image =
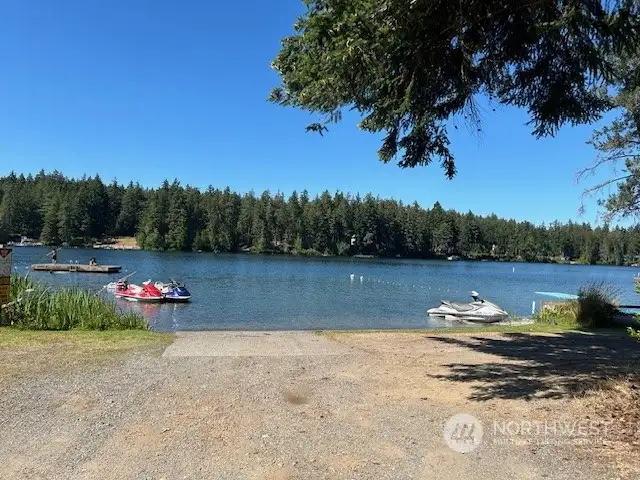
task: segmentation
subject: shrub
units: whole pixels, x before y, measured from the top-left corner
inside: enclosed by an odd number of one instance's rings
[[[606,328],[612,326],[617,309],[616,302],[617,293],[615,289],[601,282],[584,285],[578,291],[576,318],[577,323],[584,327],[591,328]]]
[[[46,330],[67,330],[76,328],[81,329],[99,330],[114,329],[142,329],[147,328],[146,320],[142,316],[129,312],[123,312],[119,310],[114,302],[103,298],[97,294],[77,288],[66,288],[55,290],[36,283],[26,277],[12,277],[12,299],[14,303],[9,307],[4,309],[0,315],[0,324],[7,324],[29,329]]]

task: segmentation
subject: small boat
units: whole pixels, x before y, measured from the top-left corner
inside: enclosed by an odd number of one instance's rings
[[[466,304],[443,301],[439,307],[427,310],[428,315],[439,318],[460,320],[479,323],[493,323],[501,321],[508,317],[508,313],[495,304],[479,297],[478,292],[472,291],[471,295],[474,301]]]
[[[189,302],[191,298],[191,295],[184,285],[172,279],[166,283],[160,282],[156,282],[155,285],[156,288],[161,291],[166,301],[173,302]]]
[[[163,301],[164,297],[161,291],[149,281],[145,282],[140,286],[132,284],[129,284],[125,281],[121,281],[117,282],[114,294],[116,298],[122,298],[129,301],[151,303],[158,303]]]

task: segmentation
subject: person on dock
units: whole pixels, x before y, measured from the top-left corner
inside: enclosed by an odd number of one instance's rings
[[[57,250],[56,248],[52,248],[51,252],[49,252],[48,256],[51,256],[52,263],[55,264],[57,263]]]
[[[89,261],[89,265],[92,266],[96,266],[97,264],[96,258],[94,257],[92,257]]]

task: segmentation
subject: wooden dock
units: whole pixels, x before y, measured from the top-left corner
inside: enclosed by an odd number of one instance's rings
[[[120,271],[122,267],[121,266],[107,265],[99,265],[69,264],[54,264],[31,264],[31,270],[36,271],[63,272],[93,273],[116,273]]]

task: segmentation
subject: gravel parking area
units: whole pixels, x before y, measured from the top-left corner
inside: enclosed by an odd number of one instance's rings
[[[576,396],[577,389],[606,373],[580,360],[636,355],[633,345],[618,339],[604,340],[585,335],[433,335],[414,333],[315,334],[310,332],[220,333],[179,333],[171,346],[141,345],[98,362],[70,363],[68,368],[19,368],[0,383],[0,477],[4,479],[353,479],[605,479],[637,476],[605,451],[596,432],[582,439],[555,431],[542,434],[502,433],[495,428],[505,422],[585,421],[584,401]],[[461,454],[446,443],[442,430],[450,416],[462,413],[473,415],[483,426],[483,435],[475,450]],[[0,349],[1,358],[29,355],[29,347]],[[74,349],[67,349],[57,359],[76,356]],[[576,356],[564,350],[569,344]]]

